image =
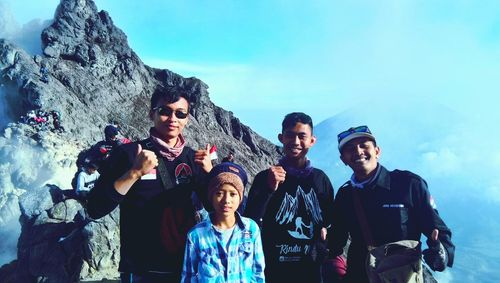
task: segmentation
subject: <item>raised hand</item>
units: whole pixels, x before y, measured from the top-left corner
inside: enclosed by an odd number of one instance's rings
[[[158,166],[158,159],[155,153],[151,151],[147,150],[143,150],[141,145],[138,143],[138,148],[136,153],[136,157],[132,166],[128,171],[114,182],[114,187],[117,192],[123,195],[127,194],[127,193],[134,183],[154,168]]]
[[[146,174],[154,168],[158,166],[158,159],[156,155],[153,151],[147,150],[143,150],[141,145],[139,143],[138,145],[137,154],[133,165],[131,170],[137,172],[139,176],[142,176]]]
[[[442,244],[438,239],[439,235],[439,231],[435,228],[431,233],[430,237],[427,240],[427,244],[429,248],[423,251],[423,256],[424,260],[430,268],[434,271],[443,271],[446,267],[448,260],[447,252]]]
[[[210,158],[210,144],[207,144],[205,148],[205,149],[196,150],[194,158],[194,162],[200,166],[206,173],[210,172],[213,166],[212,167],[212,162]]]
[[[268,171],[267,180],[268,187],[273,191],[277,189],[279,185],[285,181],[286,173],[286,172],[282,166],[271,166]]]
[[[431,234],[431,235],[430,239],[434,241],[438,241],[439,231],[440,230],[434,229]]]

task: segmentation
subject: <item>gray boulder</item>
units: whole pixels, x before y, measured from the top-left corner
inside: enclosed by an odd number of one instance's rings
[[[15,263],[17,272],[9,274],[8,278],[14,282],[75,282],[83,280],[100,280],[104,278],[118,278],[117,267],[119,259],[119,214],[117,210],[97,221],[88,218],[80,201],[70,198],[72,191],[64,191],[53,185],[49,185],[40,189],[31,191],[23,195],[20,202],[22,214],[21,218],[22,230],[18,246],[18,259]]]

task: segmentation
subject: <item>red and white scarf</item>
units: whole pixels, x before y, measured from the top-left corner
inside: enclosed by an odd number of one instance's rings
[[[150,131],[150,138],[153,143],[157,149],[158,149],[161,156],[165,157],[168,161],[172,161],[179,156],[182,152],[185,145],[185,140],[181,133],[179,135],[176,144],[172,147],[167,144],[164,140],[163,141],[155,128],[151,128]]]

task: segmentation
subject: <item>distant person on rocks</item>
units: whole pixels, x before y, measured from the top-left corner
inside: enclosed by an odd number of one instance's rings
[[[47,123],[49,118],[49,114],[46,112],[42,110],[38,110],[33,118],[34,119],[34,123],[33,126],[36,130],[41,131],[47,130]]]
[[[99,177],[99,173],[97,171],[97,165],[94,163],[86,163],[80,173],[78,174],[76,182],[76,195],[78,199],[86,200],[89,192],[94,186]]]
[[[126,138],[120,137],[118,129],[112,125],[107,125],[104,130],[105,140],[99,142],[94,145],[90,150],[89,157],[93,162],[97,163],[99,167],[102,167],[103,163],[110,155],[113,150],[117,147],[123,144],[126,144],[132,142]]]
[[[49,81],[48,73],[48,69],[46,65],[47,64],[42,63],[40,69],[40,73],[41,75],[40,80],[45,83],[48,83]]]
[[[107,214],[120,205],[121,258],[119,268],[121,275],[121,282],[180,282],[181,276],[184,250],[188,231],[200,220],[199,211],[200,200],[206,200],[206,175],[212,168],[209,150],[211,146],[196,151],[186,146],[186,141],[182,133],[189,119],[189,112],[194,102],[191,94],[183,89],[174,87],[167,88],[159,86],[152,95],[149,116],[153,123],[148,139],[123,145],[114,149],[101,171],[101,176],[89,196],[87,207],[89,215],[95,219]]]
[[[26,115],[24,115],[20,116],[19,121],[21,123],[27,124],[29,125],[33,125],[35,122],[34,118],[36,117],[34,110],[31,110],[27,112]]]
[[[59,133],[65,132],[65,130],[63,126],[62,126],[60,121],[61,117],[60,113],[58,111],[54,110],[51,110],[49,114],[51,115],[53,123],[54,131],[55,132],[61,132]]]
[[[119,123],[115,120],[111,120],[109,123],[109,125],[114,126],[119,132],[120,134],[122,130],[120,123]]]
[[[36,113],[35,120],[35,122],[40,123],[46,123],[48,120],[48,113],[42,110],[38,110]]]
[[[335,197],[332,228],[329,237],[330,258],[336,258],[342,254],[349,235],[351,239],[347,260],[347,273],[343,282],[369,282],[365,266],[369,246],[373,247],[402,240],[412,240],[419,241],[423,233],[426,237],[429,248],[423,251],[424,259],[431,269],[435,271],[443,271],[446,266],[452,267],[454,258],[454,246],[451,240],[451,232],[437,212],[435,203],[427,188],[427,183],[420,177],[412,172],[399,170],[389,171],[378,162],[381,152],[374,136],[366,125],[348,129],[338,134],[338,148],[340,152],[340,159],[354,171],[351,179],[340,188]],[[364,217],[357,215],[361,209]]]
[[[321,282],[321,266],[326,255],[326,229],[330,224],[332,215],[334,189],[327,175],[321,170],[314,167],[306,156],[309,150],[316,143],[316,138],[313,134],[313,123],[311,117],[303,113],[297,112],[286,115],[282,123],[282,131],[278,136],[279,141],[283,144],[284,157],[279,160],[278,164],[257,174],[249,191],[247,203],[244,211],[244,215],[251,218],[261,225],[263,246],[266,262],[266,268],[265,273],[267,282]]]
[[[104,130],[105,137],[105,141],[113,146],[115,146],[128,143],[131,141],[121,136],[118,127],[114,125],[107,125]]]
[[[208,183],[208,201],[212,203],[213,211],[208,219],[198,224],[189,232],[185,251],[184,264],[181,282],[264,282],[264,270],[265,264],[259,227],[256,222],[249,218],[243,217],[236,211],[243,199],[244,189],[247,182],[247,176],[242,166],[229,162],[225,162],[215,166],[210,173]]]
[[[222,159],[222,163],[225,162],[234,162],[234,156],[233,152],[229,152],[229,154],[225,157]]]
[[[32,125],[36,124],[36,112],[34,110],[30,110],[27,114],[27,118],[28,124]]]

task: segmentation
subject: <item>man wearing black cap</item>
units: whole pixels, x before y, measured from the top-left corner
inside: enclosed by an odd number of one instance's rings
[[[340,157],[344,164],[350,167],[353,171],[352,178],[340,188],[335,198],[332,229],[329,239],[330,257],[334,258],[342,254],[350,233],[351,239],[347,261],[347,274],[344,281],[351,282],[368,282],[365,264],[368,250],[372,247],[402,240],[412,240],[419,241],[422,233],[426,236],[429,248],[423,252],[424,259],[431,269],[442,272],[446,266],[452,267],[454,256],[454,246],[451,240],[451,231],[439,216],[434,202],[427,188],[426,182],[420,177],[408,171],[395,170],[389,171],[378,163],[381,150],[371,132],[367,126],[359,126],[340,133],[338,138]]]
[[[105,140],[100,141],[92,146],[87,156],[93,162],[100,168],[102,167],[103,163],[110,155],[113,150],[120,145],[132,142],[128,139],[120,136],[118,128],[113,125],[107,125],[104,130]]]

